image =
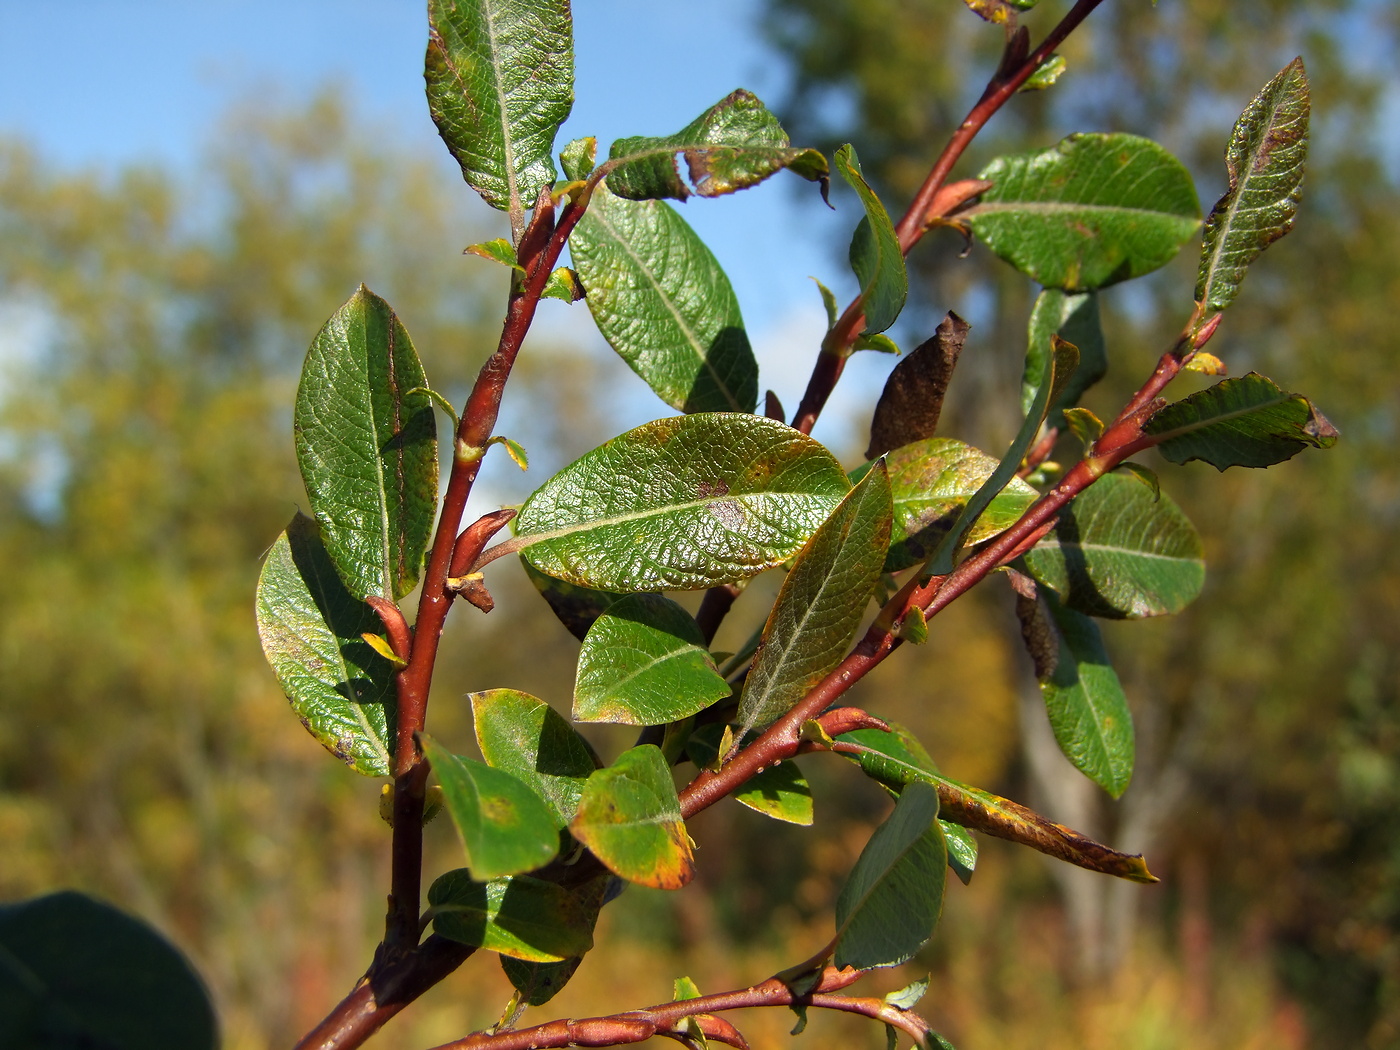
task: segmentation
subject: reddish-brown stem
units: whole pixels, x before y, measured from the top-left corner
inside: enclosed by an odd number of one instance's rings
[[[969,192],[942,193],[953,167],[989,120],[1021,87],[1065,39],[1104,0],[1079,0],[1038,46],[1011,71],[998,68],[976,104],[947,142],[896,228],[903,254],[907,256],[935,221],[968,198]],[[791,426],[808,435],[841,375],[852,345],[859,334],[865,317],[859,297],[848,306],[825,339]]]
[[[918,1015],[894,1008],[881,999],[848,997],[834,994],[862,977],[862,971],[826,968],[819,983],[811,992],[799,994],[777,977],[744,989],[664,1003],[641,1010],[576,1020],[562,1019],[526,1029],[495,1033],[480,1033],[440,1046],[434,1050],[537,1050],[559,1047],[623,1045],[677,1032],[677,1027],[685,1018],[747,1008],[804,1006],[859,1014],[894,1025],[921,1042],[929,1029]]]
[[[384,626],[391,650],[402,660],[408,660],[411,650],[411,633],[401,610],[396,604],[378,595],[368,595],[365,600],[375,612]]]

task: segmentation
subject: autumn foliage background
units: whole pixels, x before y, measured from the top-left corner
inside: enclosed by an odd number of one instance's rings
[[[182,944],[214,989],[229,1050],[287,1045],[351,984],[379,935],[386,861],[375,784],[338,768],[296,724],[256,645],[250,601],[262,553],[303,497],[288,437],[297,368],[310,336],[361,280],[396,304],[439,388],[457,403],[493,343],[504,275],[460,250],[501,232],[438,157],[359,117],[333,89],[272,112],[252,99],[231,109],[197,178],[146,166],[117,171],[59,169],[18,140],[0,144],[0,713],[0,899],[75,885],[144,915]],[[1335,450],[1267,473],[1159,466],[1207,542],[1208,589],[1185,614],[1120,633],[1105,625],[1139,724],[1139,771],[1123,802],[1112,805],[1047,747],[1036,691],[1007,603],[989,593],[942,618],[929,644],[881,667],[854,695],[911,726],[952,776],[992,788],[1119,846],[1146,851],[1162,887],[1119,884],[988,841],[972,885],[951,887],[940,932],[910,971],[934,973],[927,1011],[960,1050],[999,1047],[1388,1047],[1400,1041],[1400,594],[1396,304],[1400,297],[1400,157],[1394,145],[1397,11],[1365,0],[1312,3],[1109,3],[1071,40],[1063,88],[1017,100],[965,168],[1009,145],[1043,146],[1076,129],[1150,133],[1193,167],[1203,201],[1215,199],[1229,123],[1257,86],[1301,47],[1314,83],[1314,140],[1299,225],[1251,274],[1224,339],[1233,373],[1274,368],[1323,406],[1345,436]],[[726,804],[698,817],[700,886],[676,895],[634,888],[604,912],[601,944],[551,1010],[579,1015],[660,1000],[681,973],[705,987],[744,986],[802,955],[884,802],[878,791],[814,764],[816,805],[844,831],[819,837]],[[891,202],[908,195],[999,44],[976,19],[930,0],[769,0],[763,25],[791,89],[768,100],[798,143],[857,142],[867,174]],[[1015,406],[1030,286],[942,242],[918,252],[902,342],[921,340],[950,307],[977,322],[946,410],[969,442],[1003,445],[1015,421],[985,416],[984,400]],[[581,305],[527,344],[502,430],[530,448],[534,482],[634,420],[636,377],[597,349]],[[436,736],[470,738],[465,691],[507,684],[559,702],[570,694],[576,645],[516,574],[498,574],[495,613],[455,617],[437,676]],[[379,1036],[379,1047],[424,1047],[496,1019],[509,986],[490,966],[457,974]],[[1156,299],[1190,284],[1191,251],[1178,267],[1105,297],[1109,345],[1118,360],[1149,362],[1180,320]],[[860,1022],[818,1017],[803,1038],[814,1045],[877,1045]],[[447,823],[428,829],[436,869],[451,867],[457,846]],[[784,1033],[790,1020],[778,1010],[745,1023],[751,1039]],[[830,256],[795,262],[815,274],[833,270],[845,245],[834,239]],[[604,729],[594,740],[610,756],[630,741]],[[1095,397],[1115,407],[1127,391],[1110,386]]]

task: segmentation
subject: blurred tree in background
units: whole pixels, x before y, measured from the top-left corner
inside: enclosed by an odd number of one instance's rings
[[[314,739],[286,731],[287,704],[259,654],[250,604],[261,553],[303,497],[288,438],[295,377],[308,337],[362,279],[396,304],[438,385],[455,403],[493,344],[500,271],[459,257],[481,228],[456,178],[353,122],[327,93],[298,114],[236,113],[197,182],[146,169],[106,175],[54,171],[17,144],[0,146],[0,538],[6,588],[0,620],[0,842],[0,899],[77,885],[140,912],[177,937],[215,988],[230,1049],[288,1044],[357,973],[382,919],[375,786],[325,763]],[[1049,94],[1021,96],[960,175],[1007,145],[1046,146],[1073,128],[1149,132],[1194,167],[1205,202],[1221,189],[1220,155],[1238,109],[1303,39],[1315,95],[1315,138],[1299,228],[1252,272],[1220,350],[1236,372],[1275,368],[1322,405],[1346,436],[1335,452],[1266,473],[1172,469],[1171,488],[1206,537],[1214,586],[1185,614],[1109,635],[1141,728],[1138,781],[1114,808],[1079,777],[1066,788],[1018,713],[1024,693],[1040,703],[997,589],[942,619],[928,646],[874,674],[864,693],[930,743],[949,774],[1042,804],[1051,817],[1148,851],[1168,884],[1155,890],[1054,874],[992,841],[973,885],[952,891],[942,931],[922,957],[960,1047],[1392,1046],[1400,1032],[1400,567],[1394,547],[1400,480],[1393,463],[1398,365],[1389,308],[1400,296],[1400,190],[1383,154],[1384,79],[1397,65],[1395,10],[1363,0],[1300,4],[1107,4],[1070,43],[1066,80]],[[948,19],[932,0],[770,0],[769,33],[796,73],[783,120],[795,139],[830,146],[854,137],[866,171],[887,199],[905,199],[969,101],[954,90],[994,63],[999,39],[974,17]],[[826,907],[883,800],[814,769],[818,801],[851,823],[846,854],[730,805],[703,814],[705,850],[699,880],[726,892],[675,897],[633,889],[603,919],[634,936],[603,974],[586,965],[558,1002],[582,1014],[598,989],[668,971],[654,957],[707,939],[709,956],[688,964],[702,985],[735,983],[723,945],[744,945],[752,971]],[[927,329],[950,307],[978,321],[948,402],[948,415],[1019,383],[1030,288],[958,252],[950,231],[916,253]],[[560,702],[570,691],[572,644],[557,624],[508,620],[523,598],[490,617],[461,618],[438,679],[440,718],[465,690],[509,684]],[[536,413],[515,428],[541,469],[596,443],[585,390],[634,379],[617,364],[536,346],[520,360]],[[1192,278],[1180,268],[1105,297],[1111,353],[1147,363],[1182,322],[1153,296]],[[428,1045],[438,1013],[460,1010],[487,1025],[507,992],[453,981],[382,1045]],[[990,448],[1011,432],[974,433],[966,410],[953,428]],[[1103,929],[1116,950],[1076,956]],[[753,625],[736,616],[724,629],[741,641]],[[432,843],[454,849],[449,828],[432,827]],[[1306,1035],[1289,1001],[1310,1010]]]
[[[1140,723],[1139,770],[1122,804],[1112,807],[1036,737],[1042,719],[1025,719],[1022,758],[1000,772],[1013,796],[1031,791],[1056,818],[1148,851],[1169,882],[1161,894],[1054,870],[1079,948],[1077,976],[1097,982],[1124,965],[1135,908],[1152,907],[1160,933],[1176,928],[1187,1013],[1210,1013],[1214,991],[1244,964],[1275,973],[1309,1011],[1309,1046],[1378,1047],[1400,1044],[1400,575],[1400,476],[1394,461],[1400,357],[1391,316],[1400,291],[1400,199],[1393,134],[1400,14],[1393,5],[1357,0],[1300,5],[1260,0],[1223,5],[1188,0],[1156,7],[1107,4],[1065,48],[1070,73],[1055,90],[1019,99],[993,134],[980,136],[963,176],[1013,141],[1046,146],[1076,128],[1150,133],[1194,168],[1204,202],[1221,188],[1220,153],[1233,111],[1256,83],[1302,46],[1313,78],[1315,131],[1296,234],[1249,279],[1221,353],[1234,373],[1276,369],[1315,395],[1346,436],[1339,457],[1272,474],[1159,466],[1206,540],[1210,577],[1202,600],[1181,616],[1129,632],[1106,631]],[[793,90],[779,108],[794,138],[827,147],[854,138],[876,187],[891,199],[907,196],[968,103],[955,88],[980,83],[967,69],[993,65],[999,41],[975,21],[937,19],[934,0],[769,0],[766,31],[793,69]],[[1030,286],[975,248],[970,258],[924,250],[909,261],[925,282],[920,341],[949,307],[978,321],[944,411],[985,418],[982,390],[1012,390],[1019,379]],[[1190,280],[1180,267],[1103,297],[1110,352],[1118,360],[1149,361],[1182,320],[1153,293]],[[1125,393],[1109,383],[1097,395],[1108,408]],[[1009,419],[1000,434],[971,439],[996,448],[1014,424]],[[958,706],[935,684],[940,709]],[[966,40],[933,37],[951,28]]]

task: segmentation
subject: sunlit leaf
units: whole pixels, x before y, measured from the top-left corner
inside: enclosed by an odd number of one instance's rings
[[[623,591],[700,588],[747,578],[786,560],[803,545],[850,488],[838,463],[820,444],[779,422],[750,414],[697,414],[659,420],[623,434],[566,467],[531,496],[516,519],[519,538],[530,543],[524,554],[541,572],[589,587]]]
[[[657,137],[637,136],[614,141],[609,159],[620,163],[607,177],[607,184],[616,195],[634,200],[661,198],[715,197],[753,186],[786,167],[809,181],[827,182],[828,165],[819,150],[791,148],[787,136],[772,113],[750,92],[740,89],[730,94],[676,134]],[[679,154],[687,163],[689,186],[681,175],[675,159]]]
[[[811,787],[794,760],[787,760],[767,767],[752,777],[732,793],[734,800],[755,811],[784,822],[805,826],[812,825],[814,810]],[[710,724],[696,731],[687,742],[686,751],[689,758],[701,769],[713,768],[722,750],[728,751],[724,741],[732,741],[732,731],[728,725]]]
[[[506,771],[530,787],[550,807],[556,828],[563,828],[574,818],[585,781],[598,765],[590,747],[565,718],[540,699],[512,689],[494,689],[470,694],[476,736],[483,759],[492,767]]]
[[[308,730],[330,752],[365,776],[388,776],[392,769],[395,698],[392,677],[395,668],[364,641],[363,635],[383,628],[370,606],[350,594],[323,547],[316,522],[298,513],[270,550],[258,581],[256,601],[258,631],[264,653],[294,710]]]
[[[996,254],[1045,286],[1073,292],[1090,290],[1145,274],[1167,263],[1199,227],[1200,209],[1191,178],[1179,161],[1154,142],[1128,134],[1077,134],[1046,150],[1005,156],[992,162],[977,177],[995,183],[972,207],[958,214]]]
[[[861,620],[882,569],[890,537],[891,509],[889,480],[883,463],[877,463],[834,511],[798,555],[780,590],[764,629],[758,653],[746,677],[737,718],[743,730],[767,725],[791,708],[841,661]]]
[[[758,370],[733,289],[715,257],[680,215],[665,202],[623,200],[599,186],[589,207],[570,237],[570,251],[595,322],[608,343],[666,403],[681,411],[753,411],[758,397]]]
[[[1265,467],[1288,459],[1308,447],[1330,449],[1340,436],[1336,428],[1302,395],[1285,393],[1263,375],[1251,372],[1244,376],[1226,380],[1161,409],[1143,427],[1144,434],[1155,439],[1158,450],[1172,462],[1183,463],[1193,459],[1204,460],[1222,471],[1232,466]]]
[[[440,876],[429,889],[428,898],[434,931],[444,937],[525,961],[551,963],[580,956],[592,948],[592,935],[605,880],[601,879],[574,890],[523,874],[484,882],[473,879],[468,869],[455,869]]]
[[[354,597],[380,596],[395,601],[411,591],[419,577],[436,510],[437,493],[436,422],[422,367],[406,331],[386,302],[362,286],[319,332],[305,357],[294,415],[297,456],[312,510],[320,524],[326,549]]]
[[[1056,335],[1079,350],[1079,364],[1047,411],[1047,423],[1052,426],[1062,427],[1062,413],[1077,404],[1083,394],[1106,374],[1108,364],[1096,293],[1068,294],[1058,289],[1046,288],[1036,299],[1029,324],[1027,356],[1022,379],[1022,412],[1028,412],[1043,378],[1046,366],[1053,356],[1052,337]]]
[[[860,969],[895,965],[907,961],[929,939],[941,913],[945,877],[946,853],[937,819],[939,801],[937,792],[928,784],[913,781],[902,792],[891,815],[872,835],[836,902],[835,967],[852,966]]]
[[[556,176],[551,153],[556,132],[573,105],[573,59],[572,26],[568,0],[429,0],[430,33],[425,64],[429,109],[443,139],[458,162],[467,183],[498,209],[528,207]]]
[[[572,718],[581,722],[607,722],[634,725],[659,725],[687,717],[730,695],[730,686],[718,672],[696,620],[674,601],[657,594],[630,595],[608,608],[588,632],[579,655]]]
[[[1201,537],[1175,503],[1131,473],[1114,472],[1098,479],[1062,512],[1053,531],[1024,556],[1033,577],[1057,592],[1066,606],[1084,614],[1112,618],[1137,618],[1171,614],[1180,611],[1200,593],[1205,572]]]
[[[652,745],[641,745],[624,752],[610,767],[593,772],[584,787],[582,799],[569,831],[610,870],[628,881],[663,889],[678,889],[693,877],[695,865],[669,766],[660,749]]]
[[[865,216],[855,229],[849,250],[849,260],[860,286],[867,333],[881,333],[893,324],[903,307],[908,291],[908,280],[900,242],[884,206],[864,178],[853,146],[846,144],[835,153],[836,168],[857,193],[865,210]]]
[[[1213,209],[1205,225],[1201,262],[1195,296],[1208,313],[1223,311],[1232,303],[1249,266],[1265,248],[1291,230],[1299,203],[1307,153],[1310,109],[1309,86],[1301,57],[1294,59],[1253,99],[1235,125],[1226,154],[1229,187]]]

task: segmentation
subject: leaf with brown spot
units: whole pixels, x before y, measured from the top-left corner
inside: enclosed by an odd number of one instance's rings
[[[886,382],[872,419],[870,444],[865,457],[871,460],[895,448],[934,436],[949,383],[971,326],[951,310],[939,325],[934,336],[917,347],[896,365]]]
[[[693,854],[669,767],[659,747],[642,744],[623,753],[612,766],[594,772],[585,785],[578,811],[569,829],[609,870],[629,881],[661,889],[679,889],[694,876]]]

